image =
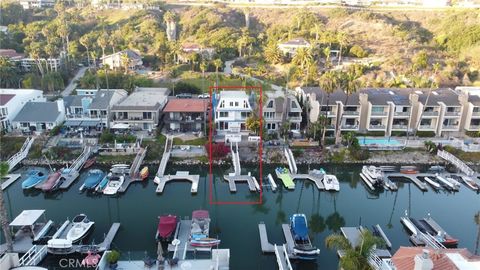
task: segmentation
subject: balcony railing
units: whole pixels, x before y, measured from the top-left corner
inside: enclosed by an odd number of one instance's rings
[[[396,112],[395,111],[394,116],[410,116],[410,112]]]
[[[472,116],[480,116],[480,111],[474,111],[473,113],[472,111]]]
[[[134,117],[117,117],[116,120],[134,120],[134,121],[136,120],[141,121],[150,120],[154,120],[152,116],[152,118]]]
[[[480,130],[480,125],[470,125],[469,128],[471,130]]]
[[[392,125],[392,129],[403,129],[401,130],[406,129],[409,127],[406,125]]]
[[[387,127],[384,125],[369,125],[369,129],[381,129],[383,130]]]
[[[372,110],[371,115],[380,116],[387,116],[387,112],[383,111],[373,111]]]
[[[443,125],[443,129],[452,129],[457,130],[459,129],[459,125]]]
[[[333,125],[326,125],[326,129],[329,130],[334,130],[335,128],[335,126]]]
[[[422,116],[423,115],[424,116],[438,116],[439,114],[439,112],[437,111],[426,111],[428,112],[423,112]]]
[[[287,120],[296,121],[301,121],[302,119],[302,117],[300,116],[289,116]]]
[[[343,114],[346,115],[357,115],[358,116],[359,115],[359,111],[344,111]]]
[[[347,125],[345,124],[341,126],[342,129],[351,130],[356,130],[360,127],[357,125]]]
[[[419,128],[421,130],[428,130],[435,129],[435,127],[431,125],[420,125]]]
[[[445,116],[460,116],[460,112],[445,112]]]

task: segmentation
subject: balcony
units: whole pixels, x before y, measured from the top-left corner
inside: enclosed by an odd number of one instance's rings
[[[457,130],[459,129],[459,125],[443,125],[442,129],[443,128],[444,129],[453,130]]]
[[[344,130],[358,130],[359,126],[357,125],[349,125],[345,124],[341,126],[341,129]]]
[[[327,115],[327,117],[334,117],[336,116],[336,112],[330,111],[320,111],[320,115]]]
[[[381,111],[371,111],[371,115],[374,116],[387,116],[388,113],[384,111],[380,112]]]
[[[359,115],[359,111],[344,111],[343,114],[345,116],[357,116]]]
[[[437,111],[425,111],[427,112],[423,112],[422,116],[438,116],[439,114],[439,112]]]
[[[394,116],[403,117],[408,117],[410,116],[410,112],[396,112],[395,111]]]
[[[399,130],[406,130],[408,127],[408,125],[405,125],[400,124],[396,125],[392,125],[392,129]]]
[[[289,116],[287,120],[294,121],[301,121],[302,119],[302,117],[300,116]]]
[[[385,130],[386,126],[384,125],[369,125],[369,129],[374,130]]]
[[[165,118],[165,121],[168,122],[173,122],[188,123],[192,123],[198,121],[203,121],[203,117],[198,117],[194,118],[190,117],[174,117],[172,118]]]
[[[445,112],[445,116],[456,117],[460,116],[461,112]]]
[[[326,125],[326,129],[329,130],[335,130],[335,126],[333,125]]]
[[[470,125],[468,129],[468,130],[472,131],[476,130],[480,130],[480,125]]]
[[[480,111],[473,111],[472,114],[472,116],[480,116]]]
[[[435,130],[435,127],[431,125],[420,125],[419,128],[419,130]]]

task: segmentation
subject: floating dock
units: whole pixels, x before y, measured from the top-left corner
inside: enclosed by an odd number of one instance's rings
[[[275,172],[278,178],[281,179],[287,189],[291,189],[292,191],[295,187],[295,183],[292,181],[302,179],[308,180],[314,183],[319,190],[324,190],[325,188],[324,184],[323,183],[323,175],[321,174],[310,173],[306,174],[297,174],[285,173],[281,173],[276,169],[275,168]]]
[[[192,220],[180,220],[177,226],[175,233],[174,238],[179,240],[179,244],[177,245],[170,243],[167,248],[168,252],[174,252],[173,258],[174,257],[178,258],[183,261],[186,257],[186,253],[189,252],[204,251],[211,252],[213,247],[197,247],[191,246],[189,241],[191,233]]]
[[[275,253],[276,258],[279,270],[291,270],[293,269],[290,262],[290,259],[294,259],[297,257],[293,253],[293,238],[291,234],[289,224],[282,224],[282,227],[287,244],[272,244],[269,242],[266,227],[262,221],[258,226],[259,230],[261,249],[263,253]],[[288,248],[290,244],[290,249]]]
[[[163,193],[163,191],[167,182],[174,181],[189,181],[192,183],[191,188],[191,193],[197,193],[198,189],[199,179],[199,175],[190,175],[188,171],[182,172],[184,171],[177,171],[176,175],[164,175],[160,177],[158,177],[158,185],[156,189],[156,193]]]
[[[366,229],[360,226],[361,227],[341,227],[340,229],[343,235],[349,242],[352,247],[356,247],[360,245],[362,241],[362,231],[366,230]],[[376,248],[374,254],[380,258],[391,258],[392,256],[391,254],[388,250],[384,249],[380,249]],[[341,258],[343,252],[339,249],[338,253]]]
[[[3,181],[1,185],[1,189],[4,190],[7,188],[17,180],[21,177],[21,174],[9,174],[4,178],[7,179]]]
[[[418,177],[430,177],[434,176],[434,175],[427,173],[406,174],[402,173],[385,173],[385,177],[389,178],[390,180],[390,177],[397,178],[404,178],[409,180],[415,184],[420,190],[424,191],[428,191],[428,187],[427,184],[418,179]]]
[[[247,182],[249,190],[253,192],[257,190],[257,188],[258,184],[253,176],[247,175],[224,175],[224,179],[229,183],[229,188],[231,192],[236,192],[237,190],[236,186],[236,182]]]
[[[59,189],[68,189],[73,182],[78,178],[80,170],[81,170],[84,164],[89,157],[91,153],[91,148],[90,146],[86,146],[83,151],[81,155],[67,168],[66,168],[61,171],[66,171],[66,173],[62,173],[60,180],[61,178],[61,184],[59,185]]]
[[[140,167],[146,154],[147,150],[147,148],[140,148],[140,149],[137,153],[135,158],[133,161],[128,174],[124,176],[124,181],[122,185],[118,191],[118,193],[124,193],[133,182],[140,182],[144,180],[140,177],[139,173]]]

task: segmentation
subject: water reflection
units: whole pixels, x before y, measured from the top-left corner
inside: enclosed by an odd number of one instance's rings
[[[474,219],[476,226],[477,224],[478,231],[477,229],[477,234],[475,246],[474,253],[476,255],[478,255],[480,240],[480,211],[479,211],[475,214]]]

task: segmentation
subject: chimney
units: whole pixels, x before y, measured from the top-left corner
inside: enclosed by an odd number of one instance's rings
[[[416,255],[414,259],[414,270],[432,270],[434,266],[433,263],[433,262],[430,258],[429,251],[425,249],[422,252],[422,254]]]
[[[57,100],[57,105],[59,113],[60,112],[65,113],[65,109],[64,100],[61,98]]]

